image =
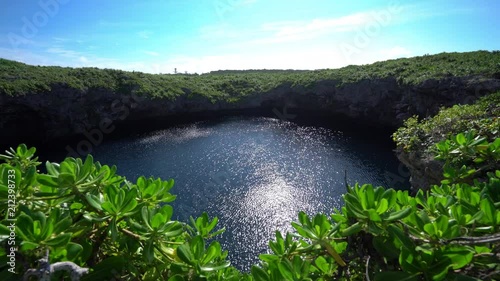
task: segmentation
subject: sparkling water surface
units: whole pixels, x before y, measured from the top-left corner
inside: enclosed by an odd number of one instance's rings
[[[227,231],[218,238],[224,249],[229,250],[229,257],[233,265],[243,270],[248,270],[250,266],[258,261],[258,255],[268,250],[268,241],[275,238],[275,229],[284,232],[293,230],[289,223],[296,220],[299,210],[311,214],[320,212],[328,214],[335,208],[341,208],[341,196],[345,190],[344,181],[344,169],[350,182],[371,183],[375,185],[391,186],[392,182],[388,174],[398,175],[398,163],[390,146],[376,141],[369,136],[355,135],[320,127],[303,126],[273,118],[253,117],[235,117],[216,121],[199,122],[108,142],[96,147],[92,153],[95,159],[104,164],[117,165],[119,174],[132,181],[142,175],[176,180],[171,192],[178,196],[174,204],[174,218],[187,222],[190,215],[196,217],[206,210],[210,217],[217,216],[219,220],[219,227],[225,227]]]

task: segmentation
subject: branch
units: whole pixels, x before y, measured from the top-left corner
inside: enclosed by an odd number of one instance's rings
[[[365,269],[365,273],[367,281],[371,281],[369,275],[369,266],[370,256],[368,256],[366,263]]]
[[[488,243],[493,243],[500,242],[500,233],[495,234],[491,235],[476,237],[460,237],[449,239],[441,239],[438,241],[432,241],[427,239],[421,238],[415,236],[410,233],[406,234],[412,239],[418,242],[423,243],[430,243],[441,244],[445,245],[449,244],[472,245]]]
[[[79,281],[83,275],[87,274],[89,270],[88,268],[83,268],[79,266],[72,262],[57,262],[51,265],[48,258],[49,252],[47,249],[45,257],[39,260],[40,266],[38,269],[31,268],[27,270],[23,276],[23,280],[29,280],[29,277],[34,276],[40,281],[50,281],[53,274],[58,271],[65,270],[70,272],[70,276],[72,281]]]
[[[144,240],[144,238],[139,235],[132,232],[126,229],[122,228],[118,229],[125,234],[129,236],[138,240]]]
[[[444,241],[445,244],[449,244],[451,243],[455,244],[470,245],[486,243],[491,243],[500,242],[500,233],[492,235],[477,237],[461,237],[450,239],[446,241]]]
[[[65,270],[70,272],[70,277],[72,281],[79,281],[84,275],[88,273],[89,269],[87,268],[83,268],[79,266],[72,262],[58,262],[51,265],[49,264],[48,268],[32,269],[28,269],[24,275],[22,280],[29,280],[29,277],[33,276],[37,277],[39,281],[50,281],[53,274],[58,271]]]

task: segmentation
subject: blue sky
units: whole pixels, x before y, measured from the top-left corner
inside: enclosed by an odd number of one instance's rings
[[[336,68],[352,64],[365,64],[387,59],[437,53],[500,49],[500,17],[496,16],[500,9],[500,1],[492,0],[464,1],[460,0],[416,1],[265,0],[123,0],[119,1],[103,0],[0,0],[0,57],[37,65],[53,65],[77,67],[87,66],[141,71],[151,73],[173,73],[175,67],[179,72],[200,73],[221,69],[311,69]]]

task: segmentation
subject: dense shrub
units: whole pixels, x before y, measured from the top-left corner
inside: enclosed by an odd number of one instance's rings
[[[465,53],[443,53],[435,55],[391,60],[360,66],[349,66],[338,69],[328,69],[311,71],[279,70],[217,71],[201,75],[183,74],[147,74],[139,72],[129,72],[118,70],[90,68],[74,68],[30,66],[22,63],[0,59],[0,93],[13,96],[34,93],[48,92],[55,87],[63,86],[78,91],[83,91],[95,89],[103,89],[121,93],[131,93],[156,98],[166,98],[173,99],[178,96],[186,94],[205,97],[214,102],[220,100],[234,102],[246,96],[256,93],[264,93],[282,85],[311,88],[320,81],[327,80],[334,81],[338,86],[366,79],[391,77],[407,85],[417,84],[427,79],[454,76],[482,75],[486,77],[500,76],[500,52],[477,51]]]
[[[469,130],[474,131],[478,134],[485,137],[490,141],[500,137],[500,91],[481,98],[475,103],[471,105],[456,105],[450,108],[442,108],[437,115],[420,120],[415,116],[406,120],[403,126],[396,131],[393,135],[393,139],[399,147],[407,151],[417,151],[427,152],[435,147],[433,145],[453,135]]]

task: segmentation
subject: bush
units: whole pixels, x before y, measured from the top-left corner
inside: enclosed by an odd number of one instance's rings
[[[500,137],[500,91],[481,98],[475,103],[471,105],[456,105],[450,108],[442,108],[437,115],[419,121],[416,116],[406,120],[403,126],[396,131],[393,135],[394,140],[398,146],[406,151],[427,152],[434,148],[434,144],[453,135],[467,131],[474,131],[478,134],[484,136],[490,141]]]

